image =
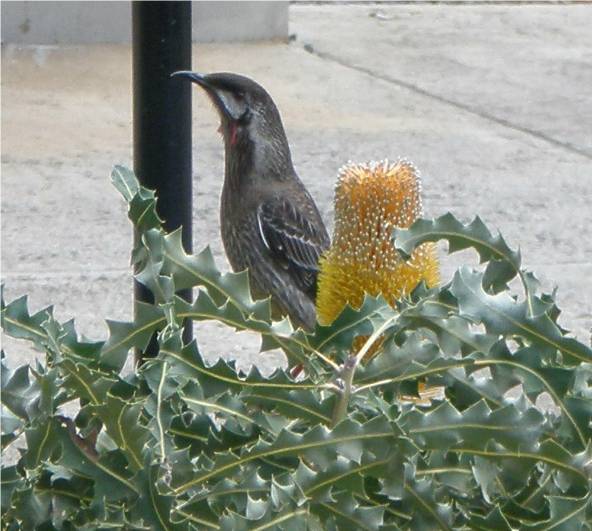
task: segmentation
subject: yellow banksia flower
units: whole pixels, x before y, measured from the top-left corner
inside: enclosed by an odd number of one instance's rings
[[[394,227],[407,228],[422,214],[421,185],[418,173],[412,163],[402,160],[393,163],[386,161],[364,164],[348,164],[340,170],[335,191],[335,220],[334,233],[331,248],[321,257],[317,299],[317,318],[321,324],[328,325],[338,316],[348,302],[354,308],[360,308],[366,293],[376,297],[381,293],[391,305],[410,292],[423,280],[431,288],[439,283],[439,266],[435,245],[430,243],[419,246],[406,262],[397,251],[392,241],[392,235]]]

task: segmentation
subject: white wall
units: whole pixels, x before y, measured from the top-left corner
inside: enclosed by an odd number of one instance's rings
[[[131,7],[129,1],[75,1],[71,2],[61,1],[2,1],[1,6],[1,42],[24,44],[126,43],[131,41]],[[199,42],[210,42],[288,39],[288,1],[240,1],[193,1],[193,40]]]

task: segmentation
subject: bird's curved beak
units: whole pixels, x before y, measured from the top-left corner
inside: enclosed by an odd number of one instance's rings
[[[246,103],[235,95],[229,88],[217,86],[210,80],[208,75],[190,71],[176,71],[169,77],[180,77],[185,78],[198,85],[204,89],[220,113],[226,118],[232,121],[240,121],[248,111],[248,107]]]
[[[206,75],[195,72],[189,71],[175,71],[170,76],[171,78],[176,77],[182,77],[186,78],[199,85],[206,89],[210,88],[206,80]]]

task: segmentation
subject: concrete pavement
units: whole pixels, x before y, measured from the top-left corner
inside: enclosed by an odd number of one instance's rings
[[[205,71],[226,70],[244,73],[261,82],[273,96],[282,114],[297,170],[318,202],[326,222],[331,224],[333,186],[338,168],[349,159],[362,161],[402,155],[414,161],[423,173],[425,213],[433,217],[449,210],[466,219],[478,213],[491,227],[500,229],[511,245],[521,247],[525,265],[541,275],[547,286],[557,283],[563,325],[587,342],[592,321],[592,100],[589,89],[592,84],[592,5],[508,6],[471,5],[319,6],[290,7],[291,43],[200,45],[195,47],[194,68]],[[6,45],[2,51],[2,274],[8,300],[28,292],[33,310],[54,302],[59,319],[76,317],[79,331],[93,338],[105,337],[104,319],[131,318],[131,275],[128,265],[132,234],[123,202],[108,182],[113,164],[131,164],[131,52],[128,46],[107,46],[18,48]],[[218,118],[204,96],[196,91],[194,110],[195,221],[194,249],[211,244],[220,266],[227,269],[219,237],[218,204],[223,168],[223,148],[216,131]],[[229,333],[217,325],[199,325],[198,339],[205,354],[237,358],[245,365],[256,358],[257,338]],[[5,347],[12,364],[31,355],[22,345],[7,341]],[[445,261],[447,275],[459,261],[475,261],[471,254]]]

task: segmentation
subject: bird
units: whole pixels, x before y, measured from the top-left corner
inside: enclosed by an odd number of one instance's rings
[[[205,74],[189,71],[178,71],[171,75],[188,79],[206,92],[220,116],[220,126],[225,148],[225,172],[220,205],[220,220],[222,241],[231,268],[236,272],[248,269],[251,291],[255,299],[271,297],[272,317],[277,318],[288,316],[293,324],[308,331],[314,330],[316,322],[315,305],[319,259],[331,242],[317,206],[294,169],[289,145],[278,108],[269,94],[261,85],[248,77],[234,73],[224,72]]]

